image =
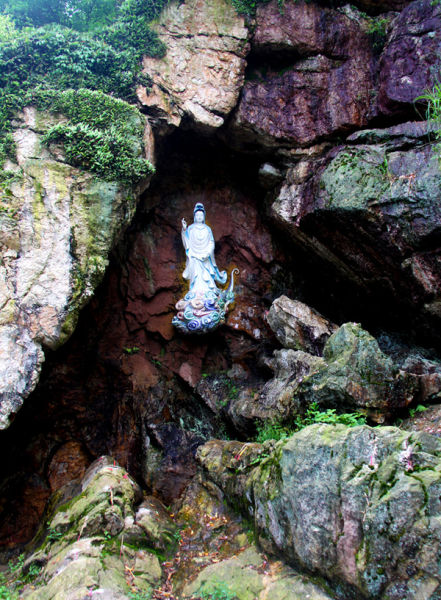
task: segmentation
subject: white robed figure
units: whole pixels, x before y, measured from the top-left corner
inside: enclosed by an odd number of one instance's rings
[[[190,282],[190,291],[196,294],[204,294],[209,291],[216,292],[217,290],[216,281],[223,285],[227,282],[227,275],[226,271],[219,271],[214,256],[215,243],[211,228],[205,224],[205,211],[203,203],[196,203],[194,210],[194,223],[187,227],[186,219],[182,219],[182,239],[186,254],[186,266],[182,276]]]

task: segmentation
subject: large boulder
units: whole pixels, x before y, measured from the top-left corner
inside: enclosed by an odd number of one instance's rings
[[[439,3],[428,0],[416,0],[404,9],[394,21],[386,46],[381,58],[379,80],[379,110],[387,114],[391,114],[411,108],[417,97],[429,90],[435,85],[441,65],[441,7]]]
[[[321,355],[325,343],[332,333],[337,330],[337,325],[332,323],[315,310],[300,301],[292,300],[285,296],[281,296],[274,301],[267,315],[268,323],[283,347],[308,352],[315,355]]]
[[[392,427],[371,428],[366,426],[350,428],[340,425],[312,425],[273,447],[254,444],[238,446],[238,442],[212,441],[198,449],[198,457],[209,478],[223,489],[228,499],[239,504],[248,513],[253,515],[263,547],[284,556],[285,560],[301,568],[325,577],[338,587],[340,596],[351,600],[355,597],[388,600],[434,599],[439,597],[441,582],[439,575],[439,558],[441,550],[440,506],[441,472],[441,441],[427,434],[411,434]]]
[[[159,584],[162,573],[158,558],[154,552],[161,550],[173,551],[176,543],[172,536],[164,547],[164,537],[157,532],[168,532],[169,537],[175,529],[163,506],[156,500],[146,501],[137,509],[142,496],[142,491],[133,479],[111,457],[102,457],[91,465],[78,485],[65,486],[52,497],[46,522],[31,545],[36,549],[27,559],[23,568],[24,573],[36,573],[40,567],[38,577],[39,587],[28,586],[21,597],[31,600],[72,600],[84,597],[120,600],[129,598],[131,593],[146,594]],[[155,506],[154,513],[148,519],[145,512]]]
[[[324,361],[314,372],[304,377],[297,391],[297,395],[304,403],[309,404],[315,401],[321,406],[349,409],[363,409],[372,419],[381,422],[396,409],[405,407],[418,397],[420,380],[417,376],[399,369],[392,359],[381,351],[376,340],[358,324],[346,323],[331,336],[325,346],[323,355]]]
[[[257,394],[239,394],[229,402],[228,415],[240,430],[248,420],[288,421],[293,417],[303,414],[313,403],[323,410],[333,408],[340,412],[361,411],[374,421],[382,423],[393,416],[396,412],[414,402],[438,393],[438,372],[428,375],[416,373],[421,364],[401,368],[393,359],[381,350],[376,339],[356,323],[345,323],[330,336],[324,347],[322,358],[308,353],[290,349],[276,350],[272,358],[267,361],[267,366],[273,370],[274,376],[262,386]]]
[[[239,16],[231,3],[226,0],[192,0],[185,2],[172,2],[162,13],[154,27],[167,49],[165,57],[160,59],[145,57],[143,61],[144,72],[153,80],[152,87],[139,87],[138,94],[140,101],[157,123],[179,126],[183,118],[188,117],[201,128],[209,131],[220,127],[236,104],[243,81],[246,63],[245,59],[248,49],[248,30],[245,26],[243,17]]]
[[[24,400],[36,386],[44,356],[44,348],[56,349],[73,333],[81,307],[90,299],[108,264],[109,252],[134,214],[139,193],[146,187],[147,181],[135,186],[117,181],[105,181],[95,174],[74,167],[66,162],[62,148],[58,147],[52,154],[42,144],[42,136],[49,127],[64,120],[28,107],[14,120],[15,128],[13,134],[16,146],[16,162],[6,161],[0,193],[0,430],[9,425],[9,416],[17,412]],[[141,154],[144,140],[149,147],[148,124],[142,115],[126,105],[139,132],[139,139],[133,141]]]
[[[317,585],[308,580],[280,562],[273,562],[269,563],[265,556],[257,552],[255,548],[250,547],[229,559],[217,563],[205,568],[194,581],[188,584],[183,591],[183,598],[198,598],[208,596],[214,598],[237,598],[241,600],[263,600],[270,597],[274,600],[303,600],[307,598],[311,600],[332,600],[332,597]]]

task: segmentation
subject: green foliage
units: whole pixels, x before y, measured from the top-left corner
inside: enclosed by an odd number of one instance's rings
[[[9,559],[8,566],[10,573],[15,573],[21,570],[23,566],[25,558],[23,553],[14,561],[10,560]]]
[[[47,538],[48,541],[57,541],[61,539],[63,534],[59,531],[53,528],[49,527]]]
[[[140,348],[135,346],[133,347],[125,347],[123,352],[129,355],[135,354],[139,352]]]
[[[268,440],[277,440],[286,439],[293,431],[288,427],[284,425],[277,421],[267,421],[257,425],[257,432],[255,438],[255,442],[262,443]]]
[[[10,589],[5,585],[0,585],[0,599],[3,600],[18,600],[18,592],[14,591]]]
[[[256,426],[257,432],[255,438],[256,442],[262,443],[268,440],[274,440],[279,441],[287,438],[295,432],[315,423],[342,424],[351,427],[366,424],[366,417],[362,414],[358,412],[354,412],[338,414],[336,409],[321,410],[317,403],[313,402],[307,409],[304,415],[298,416],[290,423],[284,423],[276,420],[264,422]],[[259,463],[266,457],[258,456]]]
[[[11,40],[17,35],[17,31],[14,23],[10,16],[6,14],[0,14],[0,44]]]
[[[428,90],[423,94],[415,99],[415,102],[425,101],[427,105],[426,110],[426,119],[431,124],[434,136],[438,142],[437,148],[441,156],[441,82],[437,81],[432,90]]]
[[[297,430],[301,429],[312,424],[318,423],[341,424],[351,427],[366,424],[366,417],[360,413],[355,412],[347,413],[337,414],[336,409],[328,409],[323,412],[315,401],[308,408],[304,416],[298,417],[294,420],[295,426]]]
[[[242,15],[254,16],[258,5],[266,3],[270,0],[231,0],[232,3],[237,12]],[[283,7],[283,0],[279,0],[279,8]]]
[[[427,409],[427,407],[423,405],[419,404],[414,408],[410,408],[409,411],[409,415],[412,419],[417,413],[426,411]]]
[[[237,596],[229,587],[226,583],[222,582],[218,582],[210,584],[205,584],[201,590],[199,594],[194,600],[237,600]]]
[[[53,106],[46,102],[45,108],[65,113],[67,97],[62,97],[64,106],[57,105],[57,95],[60,91],[77,90],[83,93],[81,108],[87,108],[80,119],[71,114],[72,122],[61,125],[47,133],[46,142],[59,141],[64,143],[68,161],[75,165],[87,167],[109,179],[121,179],[121,173],[126,173],[125,181],[137,181],[150,172],[149,164],[139,156],[134,156],[131,136],[123,125],[121,105],[117,106],[120,118],[116,124],[108,120],[104,127],[104,122],[115,110],[108,104],[116,98],[110,98],[106,105],[103,93],[131,102],[136,102],[136,86],[149,84],[149,78],[142,74],[142,55],[163,56],[166,48],[147,24],[159,14],[167,0],[79,0],[73,4],[63,0],[0,0],[0,167],[7,158],[15,155],[11,131],[11,117],[18,111],[36,99],[34,90],[38,90],[41,102],[44,89]],[[101,92],[100,103],[91,109],[85,98],[86,89]],[[102,116],[101,124],[97,124],[95,115]],[[17,30],[13,20],[22,28]],[[68,103],[72,113],[74,105]]]
[[[377,55],[381,53],[387,40],[387,28],[389,24],[389,19],[384,17],[379,16],[377,17],[368,17],[369,21],[368,32],[371,38],[374,51]]]
[[[128,593],[128,598],[131,600],[149,600],[152,598],[152,594],[153,593],[149,592],[132,591]]]

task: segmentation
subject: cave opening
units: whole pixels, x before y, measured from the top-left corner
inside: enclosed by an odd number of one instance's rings
[[[110,454],[147,489],[169,504],[178,496],[195,472],[194,452],[198,445],[213,437],[232,436],[245,440],[250,433],[233,426],[222,405],[214,406],[204,398],[198,383],[208,375],[219,374],[227,395],[235,392],[227,380],[230,376],[246,379],[252,388],[270,377],[264,361],[278,345],[264,318],[273,300],[282,294],[303,301],[334,322],[357,321],[372,333],[390,328],[408,337],[415,332],[409,330],[407,309],[398,310],[393,290],[374,289],[371,293],[342,277],[334,268],[297,243],[271,220],[270,205],[278,189],[262,187],[258,171],[265,157],[257,154],[242,154],[228,147],[221,136],[205,137],[191,131],[177,131],[158,144],[156,176],[140,201],[136,216],[112,254],[107,272],[92,301],[82,312],[76,331],[64,346],[53,352],[48,350],[40,381],[8,430],[0,433],[2,464],[0,543],[5,552],[27,543],[38,528],[49,496],[73,479],[80,478],[89,464],[101,454]],[[240,268],[237,304],[224,327],[204,338],[185,338],[175,333],[171,327],[174,305],[183,289],[184,252],[180,240],[180,218],[190,219],[196,201],[204,202],[216,242],[216,257],[219,268]],[[422,340],[435,343],[436,339],[424,335]]]

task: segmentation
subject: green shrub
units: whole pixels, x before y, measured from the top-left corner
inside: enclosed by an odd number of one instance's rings
[[[257,432],[255,438],[255,442],[262,443],[268,440],[277,440],[285,439],[294,432],[293,430],[277,421],[268,421],[258,424],[256,428]]]
[[[362,414],[358,412],[354,412],[337,414],[336,409],[328,409],[323,412],[315,401],[308,408],[304,416],[300,416],[295,419],[294,422],[296,430],[298,430],[315,423],[342,424],[351,427],[366,424],[366,417]]]
[[[72,122],[48,133],[47,142],[58,140],[67,144],[66,153],[73,165],[85,166],[109,179],[121,178],[121,173],[126,173],[125,180],[136,181],[150,172],[150,165],[139,156],[134,156],[130,147],[133,140],[124,140],[128,130],[121,128],[121,119],[115,128],[98,126],[96,115],[102,114],[105,119],[113,109],[110,104],[116,97],[129,102],[136,102],[136,89],[138,85],[149,85],[150,79],[142,73],[141,59],[143,55],[164,56],[165,48],[155,32],[149,29],[148,23],[159,14],[167,0],[125,0],[120,4],[112,0],[79,0],[75,5],[75,10],[69,12],[68,5],[57,0],[34,0],[24,2],[20,0],[0,0],[0,8],[7,12],[0,17],[0,168],[8,156],[14,156],[14,145],[11,136],[11,119],[15,113],[34,100],[33,90],[40,90],[40,104],[43,96],[42,88],[47,92],[46,109],[64,113],[65,106],[60,107],[57,102],[57,92],[72,90],[90,90],[113,96],[107,103],[102,95],[92,111],[89,105],[80,120],[71,115]],[[93,12],[95,23],[101,23],[100,29],[94,26],[92,32],[80,32],[66,26],[86,29],[78,20],[89,21]],[[16,16],[19,25],[50,23],[43,26],[15,29],[11,14]],[[109,13],[113,18],[112,23],[104,25]],[[110,2],[115,9],[110,12],[104,9]],[[96,150],[96,156],[89,155],[92,145]],[[81,109],[87,105],[84,97]]]
[[[304,415],[296,416],[293,421],[284,423],[276,420],[264,422],[256,426],[257,432],[255,438],[256,442],[262,443],[268,440],[274,440],[278,441],[287,438],[294,433],[310,425],[318,423],[341,424],[351,427],[366,424],[366,417],[359,412],[342,413],[338,414],[336,409],[321,410],[317,403],[313,402],[307,409]]]

